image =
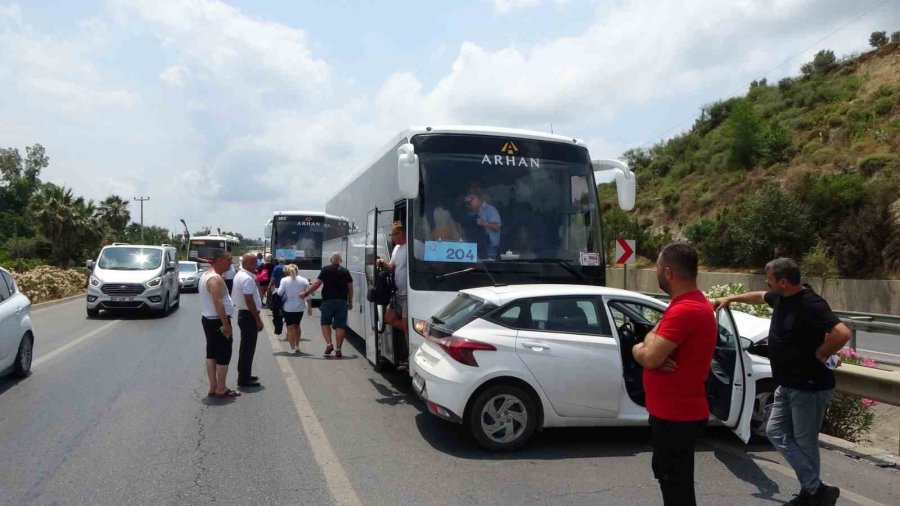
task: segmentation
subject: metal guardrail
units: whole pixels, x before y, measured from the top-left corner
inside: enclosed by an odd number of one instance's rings
[[[860,396],[895,406],[900,406],[900,371],[889,371],[854,365],[844,364],[835,370],[835,378],[838,390],[842,392]]]

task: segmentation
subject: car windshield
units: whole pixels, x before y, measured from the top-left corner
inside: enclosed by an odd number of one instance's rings
[[[189,263],[179,263],[179,272],[188,273],[192,273],[197,272],[198,269],[197,264]]]
[[[596,191],[592,191],[592,170],[586,150],[578,146],[524,140],[504,142],[491,138],[488,144],[471,140],[449,142],[443,138],[437,152],[429,152],[430,145],[424,142],[420,156],[422,189],[411,214],[412,250],[411,268],[419,273],[432,275],[414,276],[413,284],[420,289],[451,290],[485,285],[485,276],[501,283],[522,282],[583,282],[582,267],[599,267],[601,263],[597,217]]]
[[[118,247],[104,249],[98,261],[98,267],[102,269],[111,270],[148,270],[158,268],[161,264],[163,255],[161,249],[154,249],[134,247]]]

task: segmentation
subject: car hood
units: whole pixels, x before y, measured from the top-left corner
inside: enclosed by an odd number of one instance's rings
[[[196,278],[200,276],[199,272],[179,272],[179,279],[185,279],[191,277]]]
[[[743,337],[755,343],[769,336],[770,323],[770,319],[758,317],[744,312],[732,310],[731,313],[733,317],[739,336]]]
[[[159,271],[155,270],[123,271],[125,270],[108,270],[99,268],[95,268],[92,275],[104,283],[135,283],[142,284],[159,276]]]

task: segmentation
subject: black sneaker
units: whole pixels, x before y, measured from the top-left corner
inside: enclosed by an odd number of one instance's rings
[[[816,492],[809,496],[809,504],[815,506],[834,506],[840,494],[840,490],[838,487],[826,485],[825,483],[822,483]]]
[[[801,489],[801,493],[795,495],[793,499],[785,503],[784,502],[784,506],[808,506],[812,503],[809,502],[811,495]]]

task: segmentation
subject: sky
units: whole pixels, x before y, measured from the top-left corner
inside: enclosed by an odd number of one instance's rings
[[[463,0],[447,1],[251,0],[37,0],[0,2],[0,146],[20,148],[40,142],[51,159],[41,179],[66,186],[89,198],[150,196],[144,207],[144,222],[181,232],[180,218],[192,229],[208,226],[259,238],[274,209],[322,210],[332,191],[395,134],[409,125],[472,124],[549,131],[586,140],[593,158],[617,158],[628,148],[649,146],[688,128],[704,104],[745,93],[751,81],[765,77],[771,82],[792,75],[820,49],[832,49],[839,57],[866,50],[872,30],[900,31],[900,0]],[[137,202],[132,202],[132,219],[139,219]]]

